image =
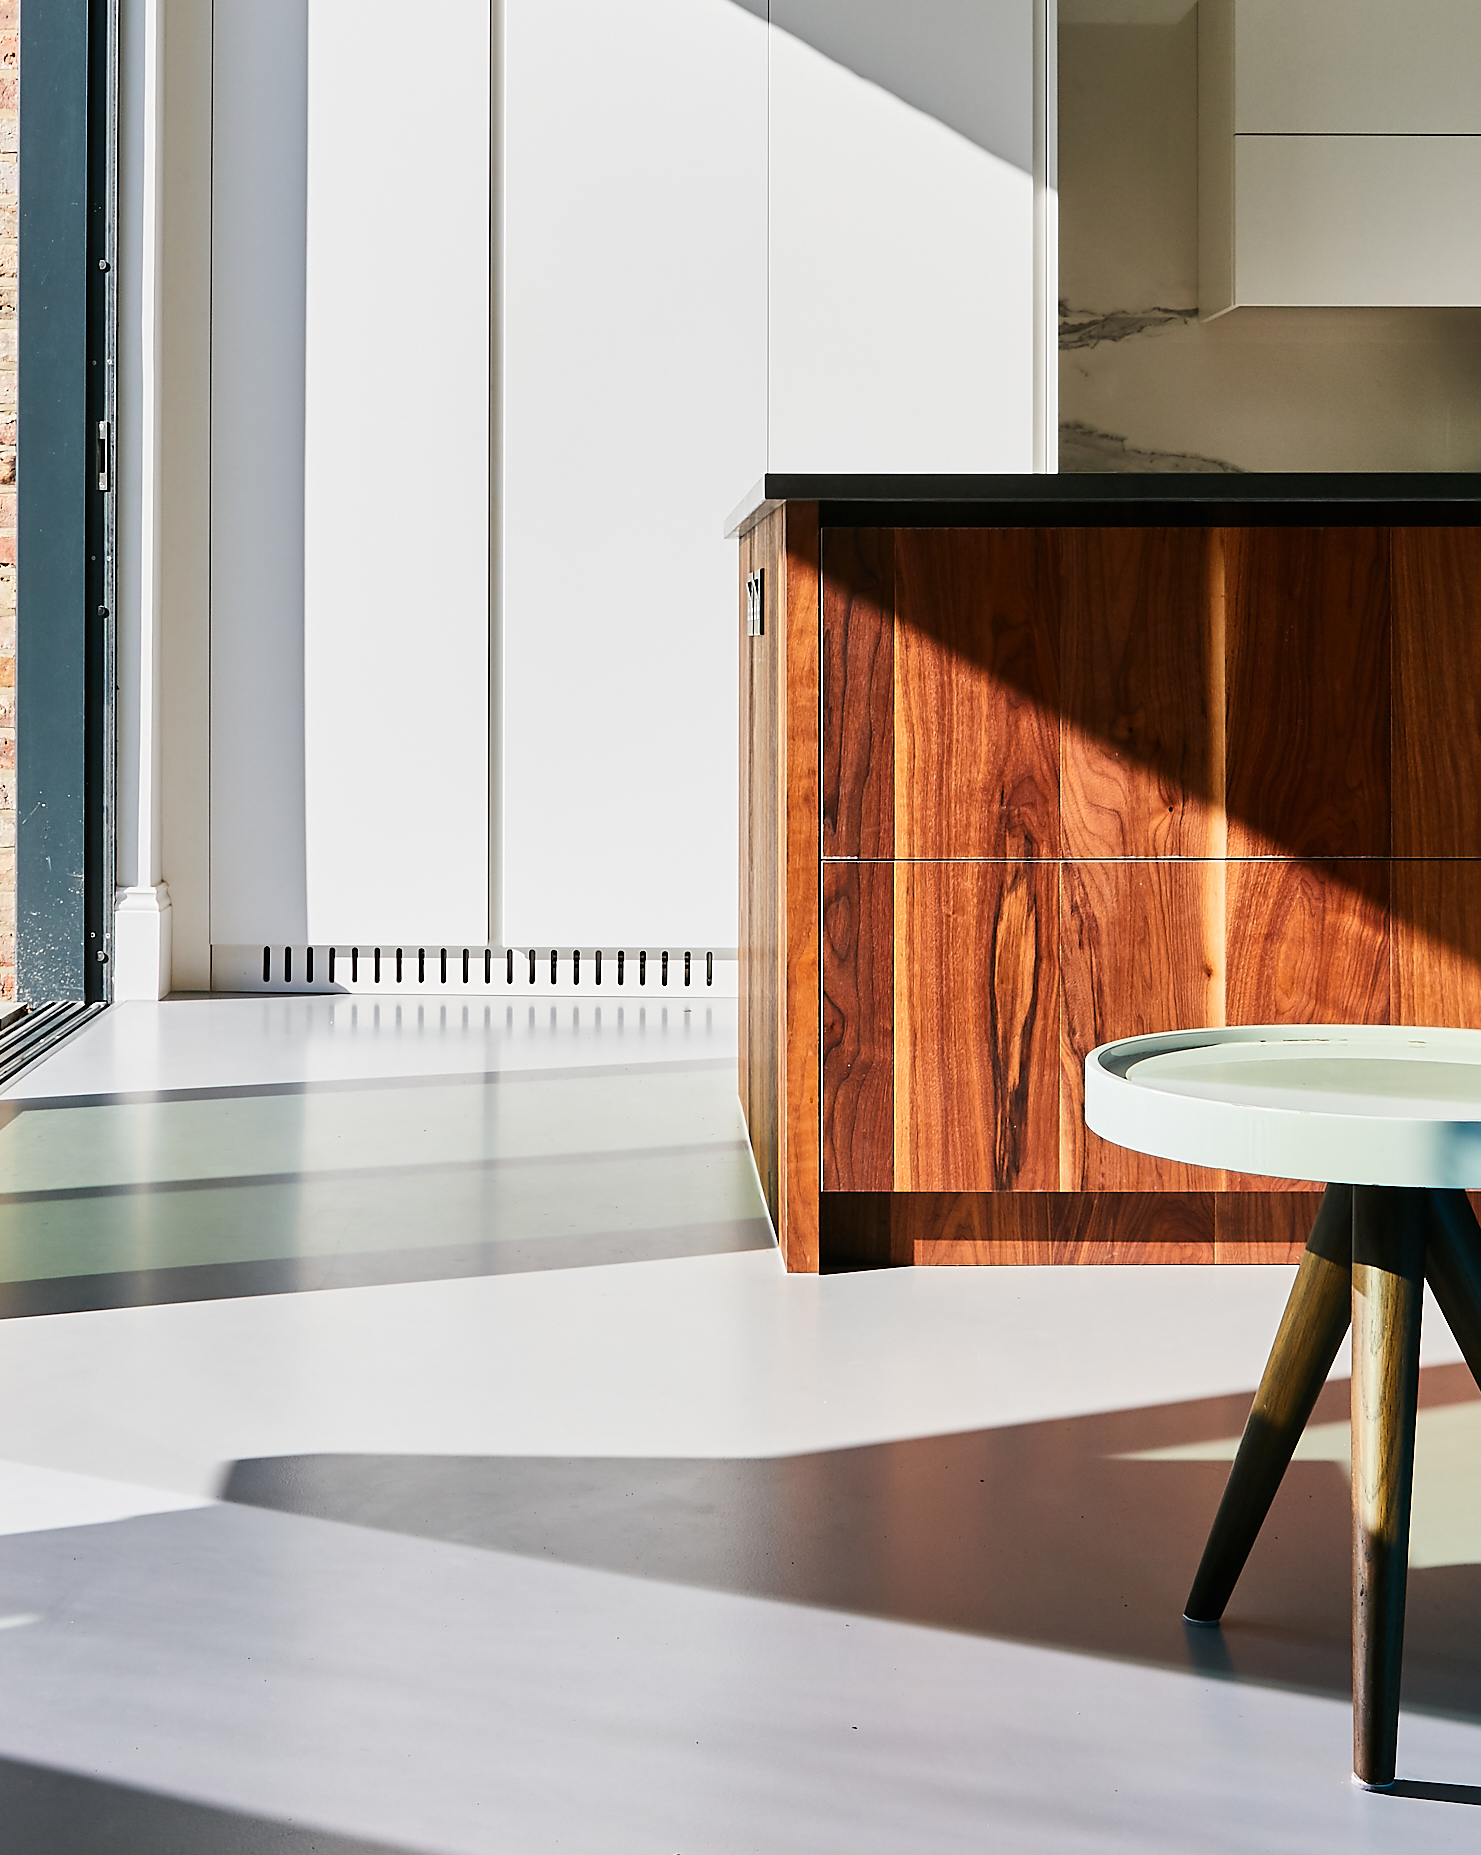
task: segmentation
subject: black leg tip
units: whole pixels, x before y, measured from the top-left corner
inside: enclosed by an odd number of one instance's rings
[[[1193,1615],[1185,1611],[1183,1618],[1185,1624],[1201,1628],[1218,1628],[1221,1623],[1221,1617],[1203,1617]]]

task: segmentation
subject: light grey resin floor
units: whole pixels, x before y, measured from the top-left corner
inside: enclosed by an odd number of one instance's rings
[[[403,1004],[281,999],[117,1007],[0,1099],[0,1791],[0,1846],[21,1851],[345,1855],[347,1851],[936,1855],[936,1851],[1440,1850],[1476,1845],[1481,1762],[1481,1404],[1434,1309],[1427,1316],[1399,1796],[1366,1796],[1349,1784],[1345,1385],[1332,1384],[1221,1631],[1185,1633],[1178,1613],[1291,1273],[1280,1269],[922,1270],[788,1280],[771,1246],[734,1099],[734,1005],[595,1012],[585,1002],[454,1012]]]

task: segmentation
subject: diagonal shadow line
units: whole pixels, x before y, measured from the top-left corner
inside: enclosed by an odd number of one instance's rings
[[[526,1238],[496,1236],[460,1244],[363,1252],[323,1251],[249,1260],[169,1265],[78,1275],[0,1281],[0,1320],[109,1309],[167,1305],[365,1287],[384,1287],[682,1259],[775,1249],[775,1237],[765,1216],[702,1223]]]
[[[1481,1805],[1481,1787],[1471,1785],[1423,1780],[1399,1779],[1386,1789],[1375,1794],[1469,1805]]]
[[[899,102],[942,125],[977,148],[1027,174],[1033,171],[1032,108],[1025,74],[1033,40],[1027,31],[1021,34],[1022,67],[1009,56],[1002,24],[1012,13],[963,0],[918,0],[904,8],[894,0],[851,0],[841,7],[836,0],[732,0],[733,4]]]
[[[474,1159],[364,1167],[299,1169],[276,1172],[166,1180],[151,1180],[0,1194],[0,1208],[55,1204],[188,1193],[270,1188],[318,1183],[350,1183],[381,1179],[442,1176],[528,1169],[552,1165],[588,1166],[683,1158],[699,1154],[738,1154],[750,1150],[743,1139],[525,1155],[490,1156]]]
[[[1326,1462],[1292,1465],[1219,1632],[1186,1630],[1181,1610],[1229,1469],[1224,1461],[1133,1459],[1136,1451],[1239,1433],[1251,1399],[1236,1396],[766,1459],[311,1456],[238,1461],[225,1478],[224,1500],[609,1571],[1345,1699],[1351,1694],[1350,1497],[1346,1477]],[[1404,1679],[1405,1708],[1481,1722],[1481,1563],[1416,1568],[1410,1572]],[[1345,1408],[1347,1386],[1334,1383],[1318,1403],[1319,1422]]]
[[[549,1066],[524,1070],[490,1070],[444,1074],[366,1077],[17,1098],[0,1099],[0,1130],[22,1114],[84,1108],[263,1099],[331,1094],[575,1081],[735,1070],[734,1058],[719,1057],[561,1067]]]
[[[1403,903],[1390,872],[1406,865],[1478,866],[1481,856],[1393,854],[1393,771],[1399,760],[1398,717],[1390,673],[1382,668],[1382,778],[1388,783],[1386,849],[1344,849],[1359,828],[1344,818],[1373,769],[1351,786],[1347,760],[1296,783],[1298,802],[1288,817],[1281,767],[1258,766],[1232,736],[1218,780],[1212,779],[1209,722],[1187,706],[1208,690],[1177,689],[1177,680],[1211,645],[1204,633],[1208,589],[1196,600],[1184,585],[1175,600],[1166,591],[1171,575],[1192,573],[1186,557],[1172,566],[1153,549],[1119,569],[1136,580],[1135,606],[1145,622],[1111,647],[1109,708],[1099,687],[1096,699],[1106,713],[1081,714],[1061,682],[1066,599],[1058,565],[1035,564],[1031,616],[1023,584],[1013,581],[989,597],[956,560],[946,570],[933,595],[902,609],[897,590],[885,591],[869,556],[848,539],[852,524],[823,529],[822,575],[842,612],[856,602],[867,613],[883,599],[898,632],[907,628],[1011,692],[1026,714],[1036,710],[1059,742],[1055,792],[1059,818],[1063,803],[1057,782],[1066,743],[1076,732],[1153,775],[1172,815],[1184,804],[1214,804],[1250,832],[1250,852],[1213,858],[1063,856],[1036,845],[1007,860],[1053,863],[1155,862],[1161,866],[1213,860],[1233,868],[1292,864],[1340,884],[1372,919],[1407,919],[1435,944],[1450,944],[1468,961],[1476,957],[1461,928],[1426,920]],[[1330,639],[1319,631],[1335,596],[1320,576],[1338,572],[1313,541],[1312,554],[1282,568],[1300,587],[1278,584],[1289,624],[1271,626],[1260,671],[1267,683],[1304,683],[1311,715],[1331,709]],[[1383,614],[1375,652],[1387,666],[1394,631],[1390,522],[1369,520],[1339,532],[1377,532]],[[1228,520],[1202,515],[1188,533],[1263,536],[1272,524],[1227,511]],[[1155,541],[1174,532],[1149,509],[1119,534],[1127,547],[1139,533]],[[1230,770],[1244,750],[1246,797],[1229,793]],[[1221,673],[1229,702],[1236,675],[1231,651]],[[1287,744],[1285,767],[1300,765],[1301,740]],[[1355,607],[1376,596],[1369,585],[1352,592]],[[1159,661],[1181,654],[1181,671]],[[1312,521],[1306,531],[1322,537],[1327,531]],[[1210,554],[1198,570],[1215,572]],[[1198,672],[1212,675],[1212,658]],[[1022,527],[1021,517],[1000,526]]]
[[[100,1776],[0,1755],[0,1814],[8,1847],[41,1855],[90,1855],[94,1850],[148,1851],[148,1855],[325,1855],[411,1855],[404,1848],[194,1800]]]

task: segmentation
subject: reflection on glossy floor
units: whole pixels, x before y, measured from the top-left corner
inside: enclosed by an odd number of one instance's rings
[[[1184,1632],[1179,1609],[1290,1277],[1279,1269],[927,1270],[788,1280],[772,1250],[734,1099],[734,1008],[528,1006],[473,1015],[325,1001],[180,1001],[114,1009],[0,1102],[0,1811],[7,1847],[51,1851],[338,1851],[804,1851],[1450,1849],[1474,1843],[1481,1769],[1481,1403],[1433,1307],[1427,1317],[1400,1767],[1405,1794],[1372,1798],[1349,1786],[1345,1385],[1331,1385],[1221,1632]]]
[[[456,1276],[768,1245],[732,1103],[732,1063],[705,1041],[714,1013],[643,1009],[564,1007],[437,1009],[415,1004],[220,1001],[176,1006],[182,1035],[154,1033],[122,1010],[20,1082],[1,1108],[5,1170],[0,1216],[0,1313],[19,1314]],[[643,1065],[644,1088],[631,1088],[633,1063]]]

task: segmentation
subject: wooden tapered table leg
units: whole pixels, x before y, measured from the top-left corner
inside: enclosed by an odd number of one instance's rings
[[[1352,1290],[1353,1351],[1352,1412],[1354,1776],[1369,1788],[1387,1788],[1395,1777],[1426,1238],[1430,1209],[1427,1192],[1418,1189],[1354,1187]]]
[[[1187,1621],[1213,1625],[1221,1618],[1348,1327],[1351,1316],[1352,1187],[1331,1184],[1326,1188],[1185,1608]]]
[[[1476,1381],[1481,1387],[1481,1228],[1464,1190],[1437,1190],[1428,1193],[1430,1213],[1425,1271],[1437,1302]]]

